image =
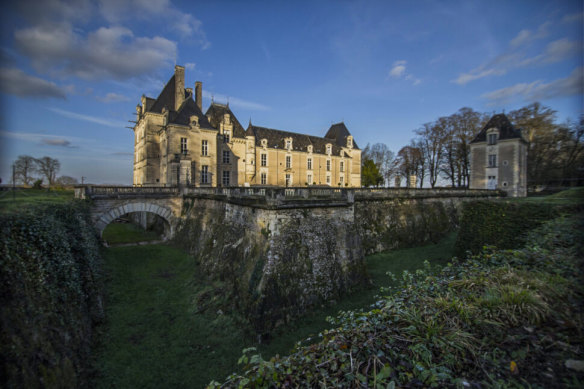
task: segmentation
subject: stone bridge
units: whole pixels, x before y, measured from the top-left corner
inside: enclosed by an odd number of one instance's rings
[[[202,188],[186,187],[143,187],[121,186],[87,186],[75,187],[75,197],[79,199],[90,199],[92,203],[92,218],[100,237],[109,223],[124,215],[139,212],[153,213],[165,220],[165,238],[173,238],[179,221],[183,215],[184,198],[195,198],[212,200],[247,207],[274,210],[321,208],[327,209],[348,208],[353,215],[355,203],[400,200],[432,200],[489,198],[505,196],[501,191],[442,188],[428,189],[396,188],[363,188],[355,189],[314,187],[290,188],[260,187]]]

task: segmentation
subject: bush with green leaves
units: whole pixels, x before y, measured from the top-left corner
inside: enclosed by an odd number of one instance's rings
[[[440,270],[427,267],[415,273],[403,272],[401,286],[395,290],[383,290],[384,295],[369,312],[341,312],[338,317],[330,320],[336,327],[320,334],[318,343],[300,342],[289,356],[264,360],[251,349],[246,349],[240,361],[244,369],[243,374],[233,374],[222,384],[213,381],[208,387],[249,387],[254,388],[299,387],[387,388],[400,387],[571,387],[581,386],[584,382],[584,373],[566,369],[565,360],[582,358],[578,351],[584,346],[582,305],[584,290],[582,280],[584,225],[581,218],[552,220],[525,236],[525,248],[513,250],[500,250],[490,247],[460,263],[454,262]]]
[[[10,388],[25,387],[83,387],[89,372],[88,363],[94,325],[103,320],[100,245],[90,219],[89,209],[85,203],[71,202],[70,203],[25,207],[18,211],[0,215],[0,282],[2,289],[0,296],[0,355],[2,355],[1,386]]]

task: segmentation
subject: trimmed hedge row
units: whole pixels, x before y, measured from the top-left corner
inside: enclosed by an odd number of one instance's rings
[[[465,257],[467,250],[476,255],[486,246],[491,245],[501,249],[508,249],[521,247],[525,241],[526,232],[531,230],[548,220],[552,219],[577,207],[558,205],[546,203],[497,201],[476,201],[465,203],[463,207],[460,228],[455,246],[455,255],[460,258]]]
[[[11,388],[60,387],[86,387],[89,373],[88,363],[94,325],[103,320],[104,314],[102,303],[101,257],[98,239],[90,222],[89,210],[86,204],[74,202],[47,206],[26,208],[20,212],[0,215],[0,283],[2,290],[0,297],[0,355],[1,361],[0,386]]]

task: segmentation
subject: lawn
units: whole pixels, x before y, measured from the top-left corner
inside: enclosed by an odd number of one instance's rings
[[[102,237],[107,243],[111,245],[128,243],[147,242],[161,239],[160,235],[153,231],[147,231],[136,225],[131,223],[118,223],[112,222],[104,230]]]
[[[21,189],[13,191],[0,191],[0,212],[13,212],[32,205],[41,205],[67,202],[73,200],[74,196],[74,191],[70,190],[52,189],[54,190],[40,189]]]
[[[257,346],[265,358],[275,354],[287,354],[296,342],[330,327],[325,317],[337,314],[338,310],[365,309],[375,301],[380,287],[391,285],[391,279],[385,274],[389,271],[399,274],[404,270],[414,271],[422,266],[425,258],[434,264],[445,264],[451,255],[455,236],[451,235],[438,244],[374,255],[366,258],[368,268],[373,283],[369,288],[345,297],[336,304],[319,309],[274,333],[270,344],[254,345],[255,339],[246,338],[244,329],[233,313],[212,311],[197,312],[194,296],[213,285],[200,275],[194,259],[178,249],[164,245],[154,245],[108,248],[105,252],[106,270],[108,275],[107,290],[107,322],[102,329],[104,333],[102,344],[96,354],[96,367],[99,372],[94,385],[99,388],[113,387],[122,388],[189,387],[202,388],[212,380],[221,380],[238,369],[237,362],[244,347]]]

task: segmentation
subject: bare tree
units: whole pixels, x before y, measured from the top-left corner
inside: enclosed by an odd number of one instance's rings
[[[442,159],[443,147],[447,122],[447,118],[440,118],[437,122],[424,124],[423,127],[415,131],[419,138],[418,144],[421,149],[421,154],[425,160],[424,164],[428,173],[431,187],[434,187],[439,177],[440,167],[440,163]]]
[[[78,184],[78,180],[76,178],[68,176],[61,176],[57,178],[56,183],[63,186],[69,186],[76,185]]]
[[[36,160],[39,168],[40,173],[46,178],[49,185],[53,185],[55,183],[56,175],[60,168],[60,162],[56,159],[51,158],[46,156]]]
[[[367,146],[363,149],[362,154],[362,160],[370,159],[374,162],[378,169],[385,182],[385,186],[389,186],[390,180],[393,175],[394,162],[395,156],[394,152],[388,149],[387,145],[382,143],[376,143],[372,145],[367,144]]]
[[[414,146],[410,145],[411,146],[405,146],[400,149],[395,160],[396,172],[407,180],[405,181],[408,182],[410,176],[414,175],[419,176],[422,166],[422,153],[420,149]]]
[[[30,185],[34,179],[33,175],[38,172],[38,167],[37,160],[31,156],[25,155],[20,155],[17,159],[14,164],[15,176],[15,181],[19,181],[25,185]]]

